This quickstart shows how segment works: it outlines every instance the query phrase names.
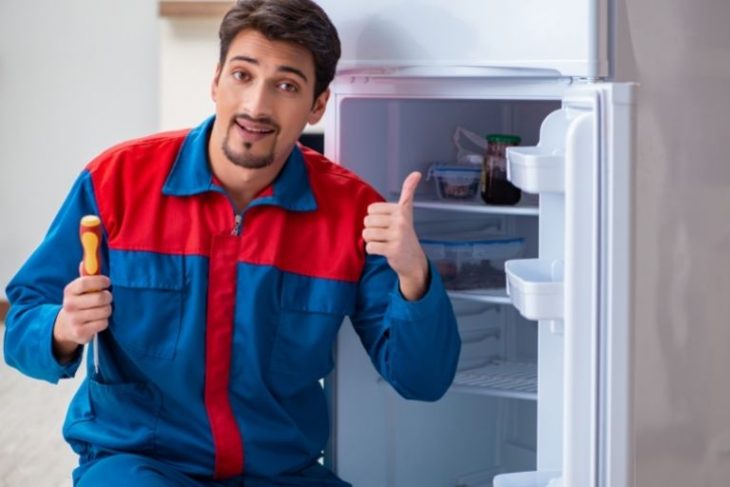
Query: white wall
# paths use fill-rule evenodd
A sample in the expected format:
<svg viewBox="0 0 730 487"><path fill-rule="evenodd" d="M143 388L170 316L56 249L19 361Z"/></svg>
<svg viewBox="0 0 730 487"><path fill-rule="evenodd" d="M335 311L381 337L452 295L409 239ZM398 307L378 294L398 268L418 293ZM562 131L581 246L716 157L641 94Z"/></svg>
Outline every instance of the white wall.
<svg viewBox="0 0 730 487"><path fill-rule="evenodd" d="M160 21L160 126L163 131L195 126L212 114L215 108L210 95L210 87L219 56L218 31L220 18L165 18Z"/></svg>
<svg viewBox="0 0 730 487"><path fill-rule="evenodd" d="M153 132L158 129L158 29L157 2L152 0L1 0L0 5L0 299L5 298L4 289L11 277L40 241L75 178L89 160L106 147L129 138Z"/></svg>

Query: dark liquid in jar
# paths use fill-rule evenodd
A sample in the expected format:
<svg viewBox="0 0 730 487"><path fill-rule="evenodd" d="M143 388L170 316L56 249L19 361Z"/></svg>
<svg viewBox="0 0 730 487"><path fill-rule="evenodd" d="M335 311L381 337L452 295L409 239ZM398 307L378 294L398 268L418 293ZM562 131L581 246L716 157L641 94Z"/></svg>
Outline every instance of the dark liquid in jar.
<svg viewBox="0 0 730 487"><path fill-rule="evenodd" d="M520 201L521 195L521 190L513 185L506 177L506 173L493 169L485 174L484 190L481 192L481 196L485 203L493 205L513 205Z"/></svg>

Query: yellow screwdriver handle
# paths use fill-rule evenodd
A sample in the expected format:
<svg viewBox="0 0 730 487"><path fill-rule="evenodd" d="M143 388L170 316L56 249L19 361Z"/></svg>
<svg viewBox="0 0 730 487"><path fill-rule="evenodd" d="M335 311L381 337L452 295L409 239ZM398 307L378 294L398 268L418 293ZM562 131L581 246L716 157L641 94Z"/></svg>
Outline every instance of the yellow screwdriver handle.
<svg viewBox="0 0 730 487"><path fill-rule="evenodd" d="M101 260L100 252L102 231L100 218L94 215L88 215L81 218L80 229L80 239L83 250L83 255L82 276L91 276L101 274L101 268L100 264Z"/></svg>

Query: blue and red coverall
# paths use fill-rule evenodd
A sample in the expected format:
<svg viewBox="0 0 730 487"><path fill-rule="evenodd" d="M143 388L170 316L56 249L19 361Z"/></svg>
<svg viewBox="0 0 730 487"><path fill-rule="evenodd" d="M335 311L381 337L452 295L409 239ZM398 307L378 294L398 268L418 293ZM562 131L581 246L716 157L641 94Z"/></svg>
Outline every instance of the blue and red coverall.
<svg viewBox="0 0 730 487"><path fill-rule="evenodd" d="M27 375L52 382L74 375L81 361L81 350L70 364L59 364L52 353L52 329L61 305L64 286L77 276L82 253L77 229L82 215L98 214L103 223L102 272L110 277L114 302L108 330L99 334L100 375L94 375L92 366L70 405L62 434L81 458L76 481L94 461L124 452L151 458L189 477L226 479L293 477L317 463L330 432L325 396L319 381L333 369L332 345L344 317L348 316L379 373L405 398L435 400L444 394L454 377L460 346L455 318L438 273L431 267L429 289L419 301L408 302L400 295L396 276L383 257L366 255L361 233L368 205L383 199L357 176L310 150L297 145L276 180L261 192L239 215L212 173L206 152L213 117L193 130L159 134L117 145L94 159L80 175L42 243L6 288L11 307L6 320L5 359ZM301 485L324 485L320 482L302 479Z"/></svg>

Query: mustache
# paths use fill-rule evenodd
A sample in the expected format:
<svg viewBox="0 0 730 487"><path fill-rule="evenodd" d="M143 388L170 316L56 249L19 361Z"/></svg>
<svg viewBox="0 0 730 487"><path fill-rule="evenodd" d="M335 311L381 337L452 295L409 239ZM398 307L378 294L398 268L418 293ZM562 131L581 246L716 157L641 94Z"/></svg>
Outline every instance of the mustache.
<svg viewBox="0 0 730 487"><path fill-rule="evenodd" d="M255 118L247 114L237 114L232 117L232 123L240 122L245 121L258 124L267 125L278 131L280 127L272 118L268 117L261 117Z"/></svg>

